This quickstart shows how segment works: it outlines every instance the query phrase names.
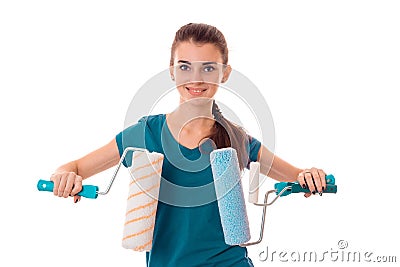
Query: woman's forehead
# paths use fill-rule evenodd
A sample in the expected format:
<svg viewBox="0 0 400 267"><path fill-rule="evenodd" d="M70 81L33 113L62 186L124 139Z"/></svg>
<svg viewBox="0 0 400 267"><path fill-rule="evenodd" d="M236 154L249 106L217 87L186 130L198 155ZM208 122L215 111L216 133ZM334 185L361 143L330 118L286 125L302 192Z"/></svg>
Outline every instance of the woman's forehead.
<svg viewBox="0 0 400 267"><path fill-rule="evenodd" d="M205 61L217 62L222 63L222 58L221 54L219 50L215 45L210 43L202 44L198 44L191 42L181 42L176 46L174 60L176 62L180 60L192 62L199 61L207 62Z"/></svg>

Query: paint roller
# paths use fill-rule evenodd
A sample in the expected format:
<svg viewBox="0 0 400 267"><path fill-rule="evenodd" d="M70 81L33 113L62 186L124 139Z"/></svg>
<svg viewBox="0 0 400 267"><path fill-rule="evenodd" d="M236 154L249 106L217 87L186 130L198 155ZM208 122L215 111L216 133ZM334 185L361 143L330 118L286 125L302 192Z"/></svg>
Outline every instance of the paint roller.
<svg viewBox="0 0 400 267"><path fill-rule="evenodd" d="M128 152L133 151L132 163L129 172L132 177L129 186L129 190L127 202L125 220L123 232L122 244L123 248L132 249L135 251L150 251L152 245L153 233L159 193L159 189L161 178L162 167L164 155L160 153L154 152L149 153L146 149L132 147L128 147L124 151L117 166L109 184L104 192L100 192L98 186L90 185L83 185L81 191L77 194L83 197L94 199L99 195L105 195L109 192L112 185ZM37 186L37 190L52 192L55 184L51 181L39 180Z"/></svg>
<svg viewBox="0 0 400 267"><path fill-rule="evenodd" d="M162 166L164 155L159 153L154 152L149 154L141 151L134 154L133 163L130 172L134 179L130 182L129 188L129 192L127 201L126 216L123 233L122 246L128 249L132 249L135 251L150 251L152 246L153 233L157 208L161 178Z"/></svg>
<svg viewBox="0 0 400 267"><path fill-rule="evenodd" d="M259 162L251 162L249 169L249 194L248 198L249 202L257 206L262 206L263 210L259 240L252 242L247 242L251 239L249 225L241 180L239 164L236 150L230 147L213 150L210 154L210 160L213 176L215 189L220 215L221 223L224 234L225 244L232 245L248 246L258 244L262 241L264 230L267 206L272 205L279 197L301 192L309 193L310 191L301 187L299 183L285 182L276 183L274 189L266 192L263 203L258 203L259 182L260 166ZM334 175L326 175L326 180L327 186L323 193L337 193ZM275 192L275 198L268 202L268 197Z"/></svg>
<svg viewBox="0 0 400 267"><path fill-rule="evenodd" d="M241 181L239 165L236 151L231 147L214 150L210 153L210 159L214 182L215 189L218 202L218 206L220 214L221 224L223 229L225 242L230 245L237 245L247 242L250 238L250 230L249 226Z"/></svg>

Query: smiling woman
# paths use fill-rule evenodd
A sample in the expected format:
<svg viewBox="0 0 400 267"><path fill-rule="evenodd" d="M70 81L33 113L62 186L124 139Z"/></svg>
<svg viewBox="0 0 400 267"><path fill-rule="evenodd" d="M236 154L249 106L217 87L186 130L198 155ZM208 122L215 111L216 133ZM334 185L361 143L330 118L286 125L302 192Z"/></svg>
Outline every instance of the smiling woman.
<svg viewBox="0 0 400 267"><path fill-rule="evenodd" d="M198 143L207 138L211 139L217 148L230 147L235 148L238 154L240 169L243 169L248 163L248 156L246 153L246 148L248 144L248 137L244 129L228 120L223 116L213 98L217 91L219 84L227 81L232 70L228 64L228 47L224 36L216 27L204 24L198 24L190 23L177 31L172 46L170 63L171 75L176 84L180 97L180 105L176 111L170 114L166 121L170 122L169 117L174 118L175 121L180 121L184 122L173 132L187 131L187 129L197 128L204 129L203 134L198 135ZM205 129L201 122L206 122L208 118L216 121L209 129ZM205 101L201 110L192 106ZM195 122L201 127L193 127ZM192 110L197 110L195 115ZM200 97L204 99L193 99ZM184 137L180 138L185 142ZM192 119L197 116L196 120ZM181 112L177 111L181 108Z"/></svg>
<svg viewBox="0 0 400 267"><path fill-rule="evenodd" d="M228 63L228 49L224 36L216 27L204 24L196 24L190 23L180 28L177 32L171 48L170 74L176 85L180 98L178 107L170 113L144 116L137 123L126 128L106 145L77 160L72 161L58 168L51 178L54 183L54 194L60 197L74 196L75 203L81 198L76 195L82 188L82 180L117 164L126 147L139 147L166 155L162 164L161 182L151 250L146 253L146 262L148 267L183 267L197 266L248 267L253 265L245 247L229 245L225 243L214 187L204 187L213 183L209 154L203 151L204 140L211 142L213 148L231 147L236 150L240 169L249 168L250 162L260 161L260 172L279 181L298 181L304 187L308 186L312 193L323 192L325 185L325 174L322 170L314 168L303 170L293 166L274 155L259 141L250 135L239 125L235 124L224 117L214 99L220 83L227 81L232 70ZM195 202L204 199L205 195L211 196L212 201ZM130 162L124 161L125 166L130 166ZM213 188L207 191L198 188Z"/></svg>

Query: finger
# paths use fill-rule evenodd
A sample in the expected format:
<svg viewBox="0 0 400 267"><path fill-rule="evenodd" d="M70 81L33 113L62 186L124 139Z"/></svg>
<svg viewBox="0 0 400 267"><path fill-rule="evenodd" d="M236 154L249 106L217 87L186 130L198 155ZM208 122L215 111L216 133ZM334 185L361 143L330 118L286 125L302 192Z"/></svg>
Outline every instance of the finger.
<svg viewBox="0 0 400 267"><path fill-rule="evenodd" d="M60 182L58 189L58 194L56 194L60 197L62 197L63 196L66 185L67 179L67 174L63 174L61 177Z"/></svg>
<svg viewBox="0 0 400 267"><path fill-rule="evenodd" d="M305 193L304 196L305 197L307 198L311 196L313 194L309 193Z"/></svg>
<svg viewBox="0 0 400 267"><path fill-rule="evenodd" d="M307 188L306 182L305 179L303 171L302 173L301 171L298 175L297 180L301 186L301 187L305 189L306 188Z"/></svg>
<svg viewBox="0 0 400 267"><path fill-rule="evenodd" d="M80 201L81 197L81 196L76 195L72 198L74 198L74 203L76 203Z"/></svg>
<svg viewBox="0 0 400 267"><path fill-rule="evenodd" d="M323 190L322 189L322 185L321 180L318 170L319 169L313 168L312 167L311 172L313 178L314 184L316 188L316 191L320 193L321 196Z"/></svg>
<svg viewBox="0 0 400 267"><path fill-rule="evenodd" d="M63 195L64 198L67 198L70 194L74 185L75 179L75 174L70 172L67 176L66 181L66 183Z"/></svg>
<svg viewBox="0 0 400 267"><path fill-rule="evenodd" d="M321 181L322 190L323 192L326 188L326 175L324 171L320 169L318 169L319 177L320 175Z"/></svg>
<svg viewBox="0 0 400 267"><path fill-rule="evenodd" d="M315 194L316 190L312 176L311 172L306 172L305 175L305 179L308 187L311 193Z"/></svg>
<svg viewBox="0 0 400 267"><path fill-rule="evenodd" d="M57 175L53 174L50 179L52 182L53 180L53 193L56 197L58 194L58 190L60 182L61 177L59 176L61 175Z"/></svg>
<svg viewBox="0 0 400 267"><path fill-rule="evenodd" d="M76 175L75 178L75 182L71 192L71 195L74 196L79 193L82 189L82 177L78 175Z"/></svg>

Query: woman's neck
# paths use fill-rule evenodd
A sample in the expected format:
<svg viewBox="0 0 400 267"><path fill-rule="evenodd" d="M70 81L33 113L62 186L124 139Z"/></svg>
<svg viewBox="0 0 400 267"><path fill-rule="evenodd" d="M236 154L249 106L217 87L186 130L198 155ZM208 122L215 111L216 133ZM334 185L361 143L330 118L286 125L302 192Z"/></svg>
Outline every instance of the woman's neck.
<svg viewBox="0 0 400 267"><path fill-rule="evenodd" d="M214 124L214 118L212 113L212 109L213 99L197 99L193 100L182 102L180 104L173 112L169 114L170 119L168 120L175 125L179 127L179 129L184 129L190 132L200 132L209 131Z"/></svg>

